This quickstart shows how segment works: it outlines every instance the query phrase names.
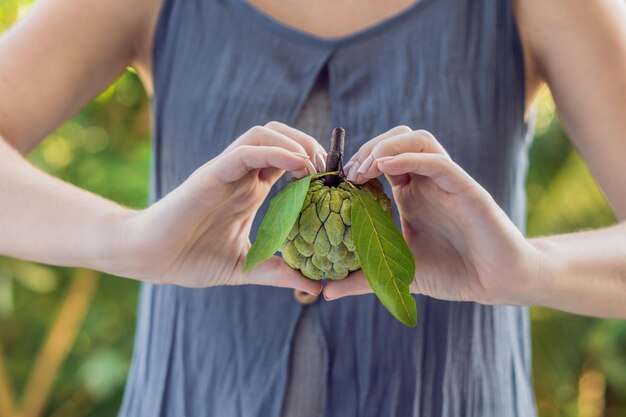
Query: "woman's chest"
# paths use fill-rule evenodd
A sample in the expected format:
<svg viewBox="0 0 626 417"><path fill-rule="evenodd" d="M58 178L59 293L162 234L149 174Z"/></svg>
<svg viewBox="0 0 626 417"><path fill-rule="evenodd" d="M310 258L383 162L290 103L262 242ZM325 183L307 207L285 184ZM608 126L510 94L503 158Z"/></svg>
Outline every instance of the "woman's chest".
<svg viewBox="0 0 626 417"><path fill-rule="evenodd" d="M321 39L344 38L376 26L403 13L423 0L391 0L383 2L375 0L348 0L340 2L333 0L322 0L311 3L305 0L295 0L287 2L276 0L252 0L247 2L269 19L274 19L281 25ZM153 95L154 88L153 59L159 23L159 17L173 7L171 0L150 0L145 3L145 23L139 31L138 53L133 65L138 71L148 94ZM523 43L525 39L521 38L526 90L526 106L527 108L541 83L541 78L537 72L533 56L528 46ZM511 7L516 18L520 13L518 1L512 0ZM524 27L525 23L518 18L516 22L522 35L526 31ZM242 24L246 24L244 15L238 20ZM245 0L233 0L239 2L245 2Z"/></svg>

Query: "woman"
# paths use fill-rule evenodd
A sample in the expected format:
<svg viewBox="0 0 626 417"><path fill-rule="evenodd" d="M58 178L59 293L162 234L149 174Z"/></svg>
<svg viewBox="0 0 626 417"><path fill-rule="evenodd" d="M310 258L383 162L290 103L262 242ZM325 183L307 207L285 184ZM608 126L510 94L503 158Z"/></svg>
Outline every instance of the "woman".
<svg viewBox="0 0 626 417"><path fill-rule="evenodd" d="M2 254L52 264L92 268L143 281L135 354L121 416L529 416L535 415L531 386L526 305L543 305L588 315L626 318L626 223L601 230L529 240L524 237L524 182L528 129L524 115L541 83L547 82L553 91L563 121L621 221L626 217L626 179L621 168L626 149L626 6L621 1L457 0L330 1L156 0L150 2L46 0L0 40L0 214ZM324 148L303 130L325 140L334 124L347 129L348 178L358 183L384 174L393 193L403 231L419 266L413 285L421 321L414 330L398 324L380 305L370 292L361 273L325 285L320 302L321 283L306 280L275 257L246 275L241 262L266 206L271 187L286 170L298 177L323 168ZM154 150L151 206L143 211L125 208L45 175L21 157L55 127L105 87L129 64L135 65L154 98Z"/></svg>

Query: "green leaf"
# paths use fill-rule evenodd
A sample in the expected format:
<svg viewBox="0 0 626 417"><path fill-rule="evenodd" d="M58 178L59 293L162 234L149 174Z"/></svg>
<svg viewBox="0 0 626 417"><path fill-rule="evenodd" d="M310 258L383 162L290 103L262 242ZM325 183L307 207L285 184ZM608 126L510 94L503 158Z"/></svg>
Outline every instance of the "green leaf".
<svg viewBox="0 0 626 417"><path fill-rule="evenodd" d="M405 240L392 219L368 193L355 189L351 215L352 223L352 230L356 251L359 257L363 271L371 287L382 303L393 316L406 325L413 327L417 324L417 314L415 301L409 289L415 274L415 260Z"/></svg>
<svg viewBox="0 0 626 417"><path fill-rule="evenodd" d="M244 271L248 271L270 258L279 250L297 219L305 199L311 180L324 175L328 175L328 172L323 174L313 174L291 182L284 188L270 201L270 205L259 228L257 236L246 257L244 265Z"/></svg>

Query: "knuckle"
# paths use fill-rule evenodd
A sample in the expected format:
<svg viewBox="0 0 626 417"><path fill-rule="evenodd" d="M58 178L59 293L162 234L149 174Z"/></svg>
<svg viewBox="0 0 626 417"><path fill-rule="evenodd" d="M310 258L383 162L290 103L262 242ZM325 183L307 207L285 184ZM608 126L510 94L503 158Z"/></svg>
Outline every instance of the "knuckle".
<svg viewBox="0 0 626 417"><path fill-rule="evenodd" d="M430 143L437 143L437 141L435 137L430 132L426 130L421 129L414 131L415 135Z"/></svg>
<svg viewBox="0 0 626 417"><path fill-rule="evenodd" d="M490 193L485 189L484 188L479 186L480 187L473 187L475 194L476 192L476 197L479 201L483 202L486 206L490 207L494 207L498 204L491 193Z"/></svg>
<svg viewBox="0 0 626 417"><path fill-rule="evenodd" d="M263 136L267 133L267 128L263 126L257 125L251 127L245 134L253 138L259 138Z"/></svg>
<svg viewBox="0 0 626 417"><path fill-rule="evenodd" d="M457 165L449 158L445 154L435 153L431 154L435 165L440 172L449 171L458 172L459 166Z"/></svg>
<svg viewBox="0 0 626 417"><path fill-rule="evenodd" d="M454 168L453 164L454 165L455 165L446 155L438 153L434 154L432 154L437 164L442 166L446 166L452 168Z"/></svg>
<svg viewBox="0 0 626 417"><path fill-rule="evenodd" d="M375 145L371 150L370 154L375 158L384 157L382 156L387 156L385 152L388 152L389 144L389 143L385 141L381 141L381 142Z"/></svg>
<svg viewBox="0 0 626 417"><path fill-rule="evenodd" d="M400 125L395 128L399 133L408 133L413 131L411 128L406 125Z"/></svg>
<svg viewBox="0 0 626 417"><path fill-rule="evenodd" d="M264 125L266 126L264 127L271 129L277 129L283 127L284 125L283 123L273 120L274 121L270 121Z"/></svg>
<svg viewBox="0 0 626 417"><path fill-rule="evenodd" d="M318 147L323 150L323 148L314 138L303 132L300 132L303 134L301 134L290 136L291 138L302 146L310 149L313 150Z"/></svg>
<svg viewBox="0 0 626 417"><path fill-rule="evenodd" d="M251 145L241 145L234 149L233 152L236 156L241 156L247 154L252 151L255 147ZM257 148L257 152L259 151Z"/></svg>
<svg viewBox="0 0 626 417"><path fill-rule="evenodd" d="M308 152L304 145L292 139L287 143L285 143L284 148L281 149L289 150L303 154L308 154Z"/></svg>

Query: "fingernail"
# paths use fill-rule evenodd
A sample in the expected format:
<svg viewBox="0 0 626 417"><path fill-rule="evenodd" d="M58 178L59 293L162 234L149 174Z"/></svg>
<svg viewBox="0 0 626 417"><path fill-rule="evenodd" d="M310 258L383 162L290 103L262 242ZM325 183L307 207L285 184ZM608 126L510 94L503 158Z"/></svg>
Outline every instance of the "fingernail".
<svg viewBox="0 0 626 417"><path fill-rule="evenodd" d="M351 166L353 165L355 161L351 160L343 166L344 173L347 175Z"/></svg>
<svg viewBox="0 0 626 417"><path fill-rule="evenodd" d="M324 291L323 296L326 301L330 301L334 300L332 298L328 298L325 292Z"/></svg>
<svg viewBox="0 0 626 417"><path fill-rule="evenodd" d="M314 174L318 172L317 171L315 167L310 160L311 159L307 159L307 166L310 172L310 174Z"/></svg>
<svg viewBox="0 0 626 417"><path fill-rule="evenodd" d="M321 154L317 153L316 155L316 159L318 170L321 172L325 172L326 170L326 166L325 161Z"/></svg>
<svg viewBox="0 0 626 417"><path fill-rule="evenodd" d="M298 179L306 176L309 175L308 169L302 169L292 172L292 174L293 176Z"/></svg>
<svg viewBox="0 0 626 417"><path fill-rule="evenodd" d="M360 166L358 170L358 173L363 174L370 168L372 164L374 159L372 155L371 155L367 157Z"/></svg>
<svg viewBox="0 0 626 417"><path fill-rule="evenodd" d="M388 156L384 157L378 158L377 157L376 162L382 162L389 161L395 158L395 156Z"/></svg>
<svg viewBox="0 0 626 417"><path fill-rule="evenodd" d="M355 161L354 165L351 168L347 176L347 180L350 181L355 181L358 175L358 170L360 166L360 165L358 161Z"/></svg>
<svg viewBox="0 0 626 417"><path fill-rule="evenodd" d="M302 153L297 152L293 152L293 154L301 158L306 159L310 159L309 155Z"/></svg>

